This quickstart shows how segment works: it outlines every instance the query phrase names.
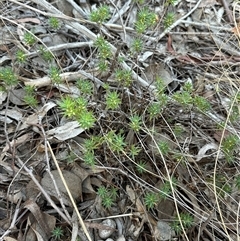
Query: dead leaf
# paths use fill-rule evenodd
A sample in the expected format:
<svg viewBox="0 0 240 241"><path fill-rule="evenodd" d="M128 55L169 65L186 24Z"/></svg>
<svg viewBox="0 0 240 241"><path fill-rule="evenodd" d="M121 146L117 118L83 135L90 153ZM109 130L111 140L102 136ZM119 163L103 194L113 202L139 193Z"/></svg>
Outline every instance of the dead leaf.
<svg viewBox="0 0 240 241"><path fill-rule="evenodd" d="M30 210L31 213L28 218L28 222L27 222L30 227L30 228L27 233L25 241L32 241L37 239L38 241L42 241L48 240L51 235L51 232L54 228L56 223L56 219L55 217L41 211L38 205L32 200L29 200L24 203L24 207Z"/></svg>
<svg viewBox="0 0 240 241"><path fill-rule="evenodd" d="M47 113L49 110L56 106L56 104L52 102L49 102L45 104L38 112L31 115L26 118L25 117L22 124L19 128L19 130L22 130L30 126L31 125L35 125L39 123L39 118L43 118Z"/></svg>
<svg viewBox="0 0 240 241"><path fill-rule="evenodd" d="M80 200L82 196L82 181L80 177L73 173L69 171L63 169L62 173L65 180L72 195L75 200ZM51 173L59 190L61 196L64 204L71 206L71 204L67 191L59 174L58 170L55 170L51 172ZM58 200L59 198L52 179L49 173L46 173L41 181L41 184L43 187L48 193L50 195L54 197Z"/></svg>
<svg viewBox="0 0 240 241"><path fill-rule="evenodd" d="M39 19L37 18L24 18L20 19L15 20L20 23L32 22L33 23L40 24L41 23Z"/></svg>
<svg viewBox="0 0 240 241"><path fill-rule="evenodd" d="M4 236L4 241L19 241L11 237L6 236L5 238Z"/></svg>
<svg viewBox="0 0 240 241"><path fill-rule="evenodd" d="M59 140L60 141L65 141L65 140L73 138L77 136L81 133L85 131L85 129L81 128L78 122L76 121L70 121L59 127L54 128L46 132L48 139L55 138Z"/></svg>

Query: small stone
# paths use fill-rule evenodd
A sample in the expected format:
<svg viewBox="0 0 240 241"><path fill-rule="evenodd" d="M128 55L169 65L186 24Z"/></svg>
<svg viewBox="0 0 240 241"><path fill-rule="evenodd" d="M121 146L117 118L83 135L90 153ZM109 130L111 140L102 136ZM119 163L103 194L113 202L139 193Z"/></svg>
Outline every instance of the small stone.
<svg viewBox="0 0 240 241"><path fill-rule="evenodd" d="M115 241L111 238L108 238L104 241Z"/></svg>
<svg viewBox="0 0 240 241"><path fill-rule="evenodd" d="M113 229L105 230L107 229L99 230L99 234L100 238L105 239L109 238L112 234L113 233L115 228L116 228L116 224L114 220L110 219L107 219L105 220L100 224L111 227Z"/></svg>

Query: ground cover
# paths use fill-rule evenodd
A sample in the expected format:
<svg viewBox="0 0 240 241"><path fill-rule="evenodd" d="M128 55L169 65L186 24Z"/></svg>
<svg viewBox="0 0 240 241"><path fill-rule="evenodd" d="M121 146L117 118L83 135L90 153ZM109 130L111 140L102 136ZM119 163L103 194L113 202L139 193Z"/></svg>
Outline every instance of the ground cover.
<svg viewBox="0 0 240 241"><path fill-rule="evenodd" d="M239 40L239 5L238 1L192 0L145 1L141 0L115 1L77 1L69 0L55 1L39 0L25 1L7 0L0 3L1 14L0 43L0 193L0 240L119 240L230 240L235 241L239 239L239 204L240 196L239 143L240 96L239 89L240 61Z"/></svg>

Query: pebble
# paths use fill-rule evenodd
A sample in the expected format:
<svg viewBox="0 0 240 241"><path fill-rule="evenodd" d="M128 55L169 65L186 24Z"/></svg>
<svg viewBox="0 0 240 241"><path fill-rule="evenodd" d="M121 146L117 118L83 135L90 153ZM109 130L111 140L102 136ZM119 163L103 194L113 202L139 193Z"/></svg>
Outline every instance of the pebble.
<svg viewBox="0 0 240 241"><path fill-rule="evenodd" d="M107 219L105 220L100 224L108 226L114 229L110 230L108 230L102 229L104 230L99 230L99 237L103 239L107 239L108 238L112 235L115 230L114 230L116 227L116 222L114 220L110 219ZM108 240L110 241L112 239Z"/></svg>

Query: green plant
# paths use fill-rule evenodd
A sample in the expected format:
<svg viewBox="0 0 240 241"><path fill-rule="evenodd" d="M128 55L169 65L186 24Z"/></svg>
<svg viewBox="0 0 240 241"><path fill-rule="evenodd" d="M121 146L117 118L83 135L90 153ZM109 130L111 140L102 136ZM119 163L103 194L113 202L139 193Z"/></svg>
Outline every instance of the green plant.
<svg viewBox="0 0 240 241"><path fill-rule="evenodd" d="M55 30L59 29L61 27L59 19L58 19L55 17L50 17L48 21L50 27Z"/></svg>
<svg viewBox="0 0 240 241"><path fill-rule="evenodd" d="M61 76L60 75L60 71L57 67L53 66L51 66L49 71L49 75L53 83L54 83L58 84L62 82Z"/></svg>
<svg viewBox="0 0 240 241"><path fill-rule="evenodd" d="M24 41L27 45L33 45L36 41L36 39L33 33L29 32L25 32L23 37Z"/></svg>
<svg viewBox="0 0 240 241"><path fill-rule="evenodd" d="M135 38L137 39L134 39L132 43L130 48L133 54L137 54L141 52L143 49L143 41L139 38Z"/></svg>
<svg viewBox="0 0 240 241"><path fill-rule="evenodd" d="M113 187L110 189L105 188L107 187L101 186L99 187L97 192L100 197L102 200L102 204L105 208L109 208L113 205L116 200L117 196L117 189Z"/></svg>
<svg viewBox="0 0 240 241"><path fill-rule="evenodd" d="M133 116L128 119L130 119L130 123L129 125L132 130L136 132L139 132L141 128L142 121L140 116L136 115L133 115Z"/></svg>
<svg viewBox="0 0 240 241"><path fill-rule="evenodd" d="M96 10L91 12L90 15L90 20L94 22L100 23L101 24L106 21L106 20L110 18L110 10L108 6L106 5L101 5L103 6L99 6Z"/></svg>
<svg viewBox="0 0 240 241"><path fill-rule="evenodd" d="M240 175L239 175L235 177L235 185L238 189L239 191L240 189Z"/></svg>
<svg viewBox="0 0 240 241"><path fill-rule="evenodd" d="M236 135L231 134L224 138L224 140L222 142L222 151L224 152L226 159L228 163L232 163L234 159L234 152L237 151L239 142L239 139L237 135Z"/></svg>
<svg viewBox="0 0 240 241"><path fill-rule="evenodd" d="M148 163L144 162L146 161L140 160L137 164L136 168L138 173L143 174L146 170L146 164Z"/></svg>
<svg viewBox="0 0 240 241"><path fill-rule="evenodd" d="M164 141L161 141L157 143L158 145L158 147L160 151L162 154L162 155L166 155L169 154L170 150L170 148L168 142Z"/></svg>
<svg viewBox="0 0 240 241"><path fill-rule="evenodd" d="M80 113L79 112L77 116L76 117L76 118L80 125L83 129L88 129L92 127L93 127L94 124L96 120L92 111L84 111Z"/></svg>
<svg viewBox="0 0 240 241"><path fill-rule="evenodd" d="M165 6L172 5L174 6L178 1L179 0L167 0L165 4Z"/></svg>
<svg viewBox="0 0 240 241"><path fill-rule="evenodd" d="M179 137L183 134L184 130L181 124L177 123L174 125L173 131L175 136L178 137Z"/></svg>
<svg viewBox="0 0 240 241"><path fill-rule="evenodd" d="M71 97L67 96L61 99L58 104L60 108L63 112L64 116L71 118L75 117L76 115L76 106L75 102Z"/></svg>
<svg viewBox="0 0 240 241"><path fill-rule="evenodd" d="M165 200L172 192L170 181L166 181L161 188L159 194L160 198ZM172 185L173 189L175 189L177 184L177 179L173 177L171 180Z"/></svg>
<svg viewBox="0 0 240 241"><path fill-rule="evenodd" d="M92 136L88 139L85 139L83 144L83 148L87 151L89 152L89 151L91 152L98 148L102 143L102 139L101 137L96 135L97 136Z"/></svg>
<svg viewBox="0 0 240 241"><path fill-rule="evenodd" d="M64 116L77 120L82 128L84 129L88 129L92 127L94 124L96 120L94 116L93 112L87 110L87 101L84 97L80 97L75 99L68 96L64 97L58 102L60 108L63 112Z"/></svg>
<svg viewBox="0 0 240 241"><path fill-rule="evenodd" d="M143 4L145 0L134 0L135 3L136 1L136 3L141 5L142 4Z"/></svg>
<svg viewBox="0 0 240 241"><path fill-rule="evenodd" d="M99 36L96 40L94 44L97 47L98 51L99 58L102 60L106 60L106 59L111 57L112 55L110 46L108 42L101 36Z"/></svg>
<svg viewBox="0 0 240 241"><path fill-rule="evenodd" d="M24 89L26 93L24 97L24 102L28 105L32 107L36 107L38 103L37 99L35 97L35 90L34 86L25 86Z"/></svg>
<svg viewBox="0 0 240 241"><path fill-rule="evenodd" d="M177 102L186 107L192 104L193 103L193 99L191 95L192 94L187 91L180 91L176 92L173 96L173 100L174 98Z"/></svg>
<svg viewBox="0 0 240 241"><path fill-rule="evenodd" d="M109 68L109 64L106 60L102 59L100 59L100 61L98 63L98 67L100 72L106 72Z"/></svg>
<svg viewBox="0 0 240 241"><path fill-rule="evenodd" d="M157 15L153 12L150 11L149 8L144 7L138 12L137 16L137 20L135 24L135 28L137 32L137 33L141 34L145 32L148 28L152 28L156 24L157 20Z"/></svg>
<svg viewBox="0 0 240 241"><path fill-rule="evenodd" d="M137 146L133 144L131 145L130 146L130 150L129 148L130 155L134 160L135 156L137 156L141 150L141 148L137 147Z"/></svg>
<svg viewBox="0 0 240 241"><path fill-rule="evenodd" d="M61 238L64 234L64 232L62 228L60 227L55 227L52 232L52 237L56 240L60 240Z"/></svg>
<svg viewBox="0 0 240 241"><path fill-rule="evenodd" d="M165 16L163 24L165 29L169 28L175 21L175 14L171 12L169 14L168 12L166 16Z"/></svg>
<svg viewBox="0 0 240 241"><path fill-rule="evenodd" d="M200 111L205 112L209 111L211 107L210 103L205 98L201 96L196 96L193 98L193 102L194 104Z"/></svg>
<svg viewBox="0 0 240 241"><path fill-rule="evenodd" d="M50 62L53 58L53 54L42 46L40 46L39 49L39 51L42 57L45 61L49 61Z"/></svg>
<svg viewBox="0 0 240 241"><path fill-rule="evenodd" d="M104 186L100 186L97 191L97 194L102 198L106 197L108 193L108 189Z"/></svg>
<svg viewBox="0 0 240 241"><path fill-rule="evenodd" d="M148 108L147 107L147 111L149 114L150 120L151 120L158 117L160 115L161 111L161 106L159 102L155 102L155 103L150 104Z"/></svg>
<svg viewBox="0 0 240 241"><path fill-rule="evenodd" d="M122 133L117 134L116 135L114 131L109 131L104 137L105 141L108 145L108 146L111 151L119 153L124 151L124 146L125 148L126 144L124 140L124 137L120 134Z"/></svg>
<svg viewBox="0 0 240 241"><path fill-rule="evenodd" d="M156 77L156 91L157 89L156 94L157 97L162 95L166 89L166 86L163 79L159 77Z"/></svg>
<svg viewBox="0 0 240 241"><path fill-rule="evenodd" d="M171 225L173 229L176 233L176 234L180 234L183 230L182 227L186 229L190 228L193 224L194 222L194 218L191 214L187 213L183 212L185 213L180 213L179 217L176 217L174 221L173 221ZM182 223L182 226L181 225Z"/></svg>
<svg viewBox="0 0 240 241"><path fill-rule="evenodd" d="M121 104L121 100L118 93L115 91L108 91L106 94L106 108L109 109L114 110L118 108L119 108L120 104Z"/></svg>
<svg viewBox="0 0 240 241"><path fill-rule="evenodd" d="M121 83L123 83L124 86L129 87L132 82L132 75L131 71L119 69L117 71L116 69L115 75L116 79Z"/></svg>
<svg viewBox="0 0 240 241"><path fill-rule="evenodd" d="M92 167L95 166L96 162L95 160L95 156L93 152L92 151L88 151L84 153L83 158L85 164Z"/></svg>
<svg viewBox="0 0 240 241"><path fill-rule="evenodd" d="M240 110L238 105L233 105L232 107L231 114L229 116L230 121L233 123L235 123L239 121L240 117Z"/></svg>
<svg viewBox="0 0 240 241"><path fill-rule="evenodd" d="M86 80L78 79L80 80L77 80L76 84L82 94L87 95L91 95L93 92L93 85L90 81Z"/></svg>
<svg viewBox="0 0 240 241"><path fill-rule="evenodd" d="M20 50L19 49L16 53L16 58L17 62L21 63L25 63L27 59L27 57L24 51Z"/></svg>
<svg viewBox="0 0 240 241"><path fill-rule="evenodd" d="M18 82L18 81L17 77L13 71L10 67L5 67L1 69L0 70L0 81L4 81L3 82L5 88L10 87L17 84Z"/></svg>
<svg viewBox="0 0 240 241"><path fill-rule="evenodd" d="M146 194L144 198L144 204L146 205L147 209L150 209L155 207L158 202L159 201L158 196L156 193L150 192Z"/></svg>

